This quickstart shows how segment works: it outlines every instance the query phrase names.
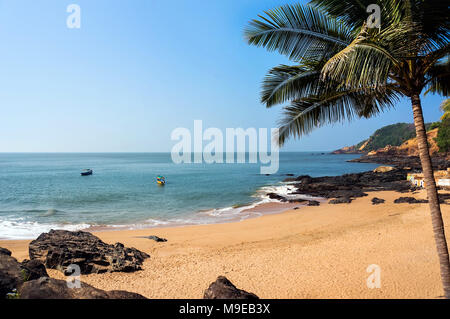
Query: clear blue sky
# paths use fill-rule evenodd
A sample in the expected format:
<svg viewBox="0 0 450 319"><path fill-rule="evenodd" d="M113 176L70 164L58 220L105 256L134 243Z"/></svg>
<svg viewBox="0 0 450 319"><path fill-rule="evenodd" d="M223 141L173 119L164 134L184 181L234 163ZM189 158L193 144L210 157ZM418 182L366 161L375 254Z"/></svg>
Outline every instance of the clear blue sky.
<svg viewBox="0 0 450 319"><path fill-rule="evenodd" d="M48 0L44 1L0 0L0 38L3 46L0 52L0 152L124 152L169 151L174 143L170 138L171 131L177 127L192 128L194 119L202 119L205 127L275 127L280 115L280 107L265 109L259 102L260 84L269 67L288 62L284 57L246 44L243 38L243 29L249 20L266 10L290 2L286 0L134 0L130 1L108 0ZM300 140L288 142L283 150L290 151L330 150L359 142L381 126L398 122L413 122L409 103L405 99L395 110L370 120L359 120L348 124L322 128ZM426 122L438 120L441 96L428 96L423 102ZM73 3L81 6L81 29L66 28L67 6Z"/></svg>

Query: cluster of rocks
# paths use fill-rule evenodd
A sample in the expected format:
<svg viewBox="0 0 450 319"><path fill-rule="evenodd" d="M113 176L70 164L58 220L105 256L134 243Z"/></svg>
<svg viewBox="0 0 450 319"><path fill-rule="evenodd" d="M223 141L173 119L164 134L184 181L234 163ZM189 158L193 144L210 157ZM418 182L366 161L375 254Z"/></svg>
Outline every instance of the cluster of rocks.
<svg viewBox="0 0 450 319"><path fill-rule="evenodd" d="M288 178L283 181L288 182L293 182L292 186L294 189L291 194L298 194L331 199L330 204L349 203L355 198L367 196L365 192L372 191L379 191L388 190L402 192L408 192L415 189L406 179L408 170L402 169L393 169L382 172L375 172L371 171L351 174L347 174L340 176L313 177L306 175L299 176L295 178Z"/></svg>
<svg viewBox="0 0 450 319"><path fill-rule="evenodd" d="M301 198L290 199L275 193L268 193L267 195L270 199L274 199L284 203L294 203L305 204L308 206L319 206L320 204L320 202L314 200L300 199Z"/></svg>
<svg viewBox="0 0 450 319"><path fill-rule="evenodd" d="M50 232L41 234L37 239L32 241L29 245L29 255L32 260L40 260L47 268L56 269L65 272L67 267L72 264L78 265L82 274L100 273L121 271L126 272L130 272L140 270L145 259L151 256L134 248L126 248L123 244L119 243L112 245L106 243L90 233L81 231L74 232L62 230L51 230Z"/></svg>
<svg viewBox="0 0 450 319"><path fill-rule="evenodd" d="M66 281L49 278L45 266L38 260L25 260L21 263L11 256L11 252L4 248L0 248L0 298L40 299L146 299L142 295L135 293L120 290L106 291L95 288L85 283L81 283L81 287L76 289L69 288Z"/></svg>
<svg viewBox="0 0 450 319"><path fill-rule="evenodd" d="M394 199L394 203L398 204L403 203L413 204L424 203L428 203L428 200L424 200L420 199L420 200L413 197L401 197L395 200Z"/></svg>
<svg viewBox="0 0 450 319"><path fill-rule="evenodd" d="M105 291L81 282L80 287L71 288L67 281L50 278L47 273L46 268L54 268L65 272L70 264L77 264L80 268L82 274L118 271L133 271L141 269L142 261L150 256L134 248L126 248L121 244L109 245L101 241L98 237L86 232L75 232L60 230L52 230L48 233L43 233L35 240L31 242L29 248L31 260L25 260L20 263L13 257L8 249L0 248L0 298L41 299L147 299L143 296L136 293L119 290ZM225 277L221 276L204 291L204 299L259 299L256 295L237 288ZM165 240L156 236L146 236L149 238L160 242Z"/></svg>
<svg viewBox="0 0 450 319"><path fill-rule="evenodd" d="M386 201L383 199L379 199L381 198L374 197L373 199L372 197L371 203L372 201L372 205L375 205L382 204Z"/></svg>
<svg viewBox="0 0 450 319"><path fill-rule="evenodd" d="M397 155L389 154L385 154L381 154L371 155L364 155L359 158L350 160L348 162L372 163L382 163L388 165L392 165L398 168L409 168L413 170L421 171L422 169L419 156ZM446 170L450 165L450 161L448 156L442 156L436 155L432 157L432 164L434 170Z"/></svg>

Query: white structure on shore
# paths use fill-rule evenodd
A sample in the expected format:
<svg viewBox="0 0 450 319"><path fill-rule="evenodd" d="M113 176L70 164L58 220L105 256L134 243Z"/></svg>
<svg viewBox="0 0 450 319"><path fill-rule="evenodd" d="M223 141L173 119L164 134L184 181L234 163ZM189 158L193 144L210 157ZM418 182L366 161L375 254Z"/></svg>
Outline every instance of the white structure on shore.
<svg viewBox="0 0 450 319"><path fill-rule="evenodd" d="M438 186L446 188L450 188L450 168L447 168L447 170L443 170L435 171L434 174L437 187ZM424 178L424 174L422 173L411 173L407 175L407 180L408 180L414 185L418 187L425 187L426 185Z"/></svg>

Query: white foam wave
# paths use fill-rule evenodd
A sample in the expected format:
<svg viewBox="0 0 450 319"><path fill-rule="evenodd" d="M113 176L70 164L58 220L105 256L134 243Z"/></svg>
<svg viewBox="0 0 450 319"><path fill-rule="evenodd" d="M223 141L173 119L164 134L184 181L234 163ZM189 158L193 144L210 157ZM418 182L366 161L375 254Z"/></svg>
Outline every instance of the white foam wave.
<svg viewBox="0 0 450 319"><path fill-rule="evenodd" d="M50 231L52 229L61 229L73 231L87 228L90 226L87 224L43 224L36 222L25 221L19 219L15 220L0 220L0 239L33 239L40 235L41 233Z"/></svg>
<svg viewBox="0 0 450 319"><path fill-rule="evenodd" d="M291 183L281 183L277 185L261 187L255 194L255 202L246 205L221 208L198 212L177 218L165 219L159 219L151 218L139 223L112 225L104 225L104 227L118 229L138 229L171 226L194 225L217 223L235 221L241 221L253 217L257 217L263 214L256 211L255 208L266 203L279 202L281 201L269 197L268 193L275 193L289 200L301 199L308 200L320 200L320 198L299 194L292 194L296 189ZM50 229L79 230L88 228L92 225L84 224L69 224L41 223L26 221L21 218L0 220L0 239L32 239L44 232L48 232ZM50 210L46 213L51 216L57 211L55 210Z"/></svg>

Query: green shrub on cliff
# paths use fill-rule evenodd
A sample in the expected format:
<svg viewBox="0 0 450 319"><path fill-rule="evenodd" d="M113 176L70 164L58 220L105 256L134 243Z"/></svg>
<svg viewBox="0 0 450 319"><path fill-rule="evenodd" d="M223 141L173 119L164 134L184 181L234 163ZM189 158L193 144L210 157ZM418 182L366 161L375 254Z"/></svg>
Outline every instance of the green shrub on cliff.
<svg viewBox="0 0 450 319"><path fill-rule="evenodd" d="M366 146L364 147L364 151L370 151L379 149L384 147L388 145L394 146L398 146L410 139L416 137L415 129L414 125L409 123L398 123L383 127L379 129L370 137L368 142ZM430 128L431 124L426 124L427 131Z"/></svg>
<svg viewBox="0 0 450 319"><path fill-rule="evenodd" d="M450 117L448 117L443 119L439 126L439 130L436 139L435 139L438 146L440 152L450 152Z"/></svg>

